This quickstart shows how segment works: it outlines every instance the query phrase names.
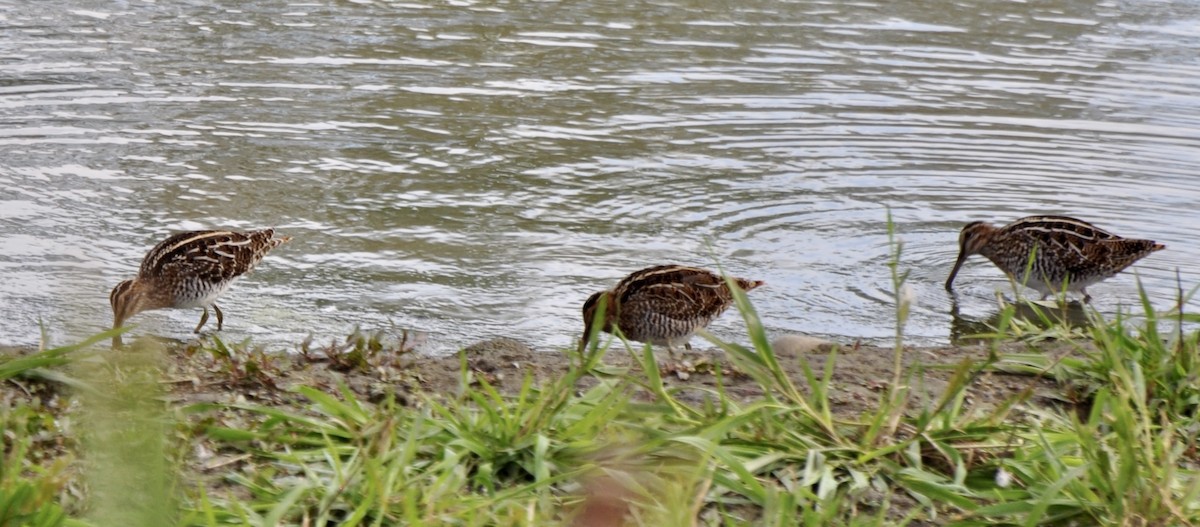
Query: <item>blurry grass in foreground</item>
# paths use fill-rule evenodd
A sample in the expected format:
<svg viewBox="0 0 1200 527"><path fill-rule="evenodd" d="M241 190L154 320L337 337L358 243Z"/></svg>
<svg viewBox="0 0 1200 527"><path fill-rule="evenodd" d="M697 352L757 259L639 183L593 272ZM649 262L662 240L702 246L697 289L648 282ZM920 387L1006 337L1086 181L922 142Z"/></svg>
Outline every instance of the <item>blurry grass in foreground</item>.
<svg viewBox="0 0 1200 527"><path fill-rule="evenodd" d="M79 392L80 409L78 413L84 449L83 463L90 496L90 506L85 515L89 522L98 526L138 525L174 525L178 508L175 498L175 484L179 474L167 452L173 426L164 401L160 378L161 364L166 358L164 347L147 339L140 339L127 348L91 355L73 363L78 375L90 388Z"/></svg>

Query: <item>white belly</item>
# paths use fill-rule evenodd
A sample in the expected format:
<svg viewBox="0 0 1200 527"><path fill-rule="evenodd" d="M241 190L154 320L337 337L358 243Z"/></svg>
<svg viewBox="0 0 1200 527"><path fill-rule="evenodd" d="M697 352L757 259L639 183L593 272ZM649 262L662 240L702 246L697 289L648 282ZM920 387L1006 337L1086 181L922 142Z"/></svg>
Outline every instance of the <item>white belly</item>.
<svg viewBox="0 0 1200 527"><path fill-rule="evenodd" d="M219 284L205 284L205 286L199 286L187 289L190 294L176 295L176 301L172 307L179 308L183 308L210 307L231 285L236 278Z"/></svg>

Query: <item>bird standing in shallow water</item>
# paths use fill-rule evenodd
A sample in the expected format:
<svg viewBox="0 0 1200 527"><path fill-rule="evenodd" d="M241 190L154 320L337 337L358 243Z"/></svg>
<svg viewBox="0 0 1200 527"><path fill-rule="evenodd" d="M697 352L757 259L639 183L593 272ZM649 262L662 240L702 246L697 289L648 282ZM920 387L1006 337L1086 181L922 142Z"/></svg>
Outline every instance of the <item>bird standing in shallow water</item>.
<svg viewBox="0 0 1200 527"><path fill-rule="evenodd" d="M681 344L690 350L688 340L695 331L705 327L733 303L733 294L721 276L703 269L678 265L664 265L647 268L630 274L610 290L594 293L583 304L584 331L580 351L586 346L591 336L596 312L603 300L605 304L604 318L600 329L611 334L616 327L629 340L666 346L673 356L675 346ZM763 285L762 281L733 278L734 282L745 292Z"/></svg>
<svg viewBox="0 0 1200 527"><path fill-rule="evenodd" d="M208 320L208 306L212 307L216 314L218 332L223 326L223 314L214 301L240 276L251 271L270 250L290 240L290 237L274 238L274 228L245 233L212 230L185 232L173 235L155 246L145 255L136 278L119 283L110 293L110 301L114 316L114 329L123 325L126 320L143 311L167 308L205 308L200 321L194 331L198 333Z"/></svg>
<svg viewBox="0 0 1200 527"><path fill-rule="evenodd" d="M1085 288L1115 275L1150 253L1164 249L1165 245L1149 240L1123 238L1096 227L1088 222L1064 216L1032 216L1022 218L1000 228L979 221L966 224L959 236L960 252L944 287L952 292L953 281L968 256L975 254L983 255L1013 279L1042 293L1043 299L1051 293L1064 290L1078 292L1084 295L1084 303L1091 300Z"/></svg>

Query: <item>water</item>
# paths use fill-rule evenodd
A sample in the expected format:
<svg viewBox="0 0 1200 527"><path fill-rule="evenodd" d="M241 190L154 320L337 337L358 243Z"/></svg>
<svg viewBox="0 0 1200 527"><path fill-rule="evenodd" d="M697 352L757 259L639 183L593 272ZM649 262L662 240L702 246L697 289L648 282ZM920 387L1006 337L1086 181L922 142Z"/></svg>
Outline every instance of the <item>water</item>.
<svg viewBox="0 0 1200 527"><path fill-rule="evenodd" d="M226 296L226 338L287 344L311 333L327 339L353 328L410 328L426 333L429 351L444 352L483 338L511 335L544 349L569 346L581 328L579 308L587 295L642 267L667 261L714 266L769 283L751 294L770 332L800 332L841 340L886 340L894 331L885 218L890 207L919 303L907 328L915 343L945 343L962 321L985 320L995 312L994 290L1008 288L1000 272L977 256L960 274L957 312L941 285L955 257L957 229L970 220L1007 221L1036 212L1076 215L1124 235L1151 238L1169 245L1135 267L1156 306L1172 305L1177 269L1186 288L1200 283L1200 177L1200 6L1187 2L806 2L750 1L572 2L136 2L0 0L0 344L36 343L41 323L58 340L100 330L112 322L106 296L155 242L180 229L276 227L294 238ZM199 312L157 311L135 317L141 331L187 339ZM1091 288L1095 306L1109 314L1137 300L1135 276L1130 272ZM713 329L737 336L737 316L728 313Z"/></svg>

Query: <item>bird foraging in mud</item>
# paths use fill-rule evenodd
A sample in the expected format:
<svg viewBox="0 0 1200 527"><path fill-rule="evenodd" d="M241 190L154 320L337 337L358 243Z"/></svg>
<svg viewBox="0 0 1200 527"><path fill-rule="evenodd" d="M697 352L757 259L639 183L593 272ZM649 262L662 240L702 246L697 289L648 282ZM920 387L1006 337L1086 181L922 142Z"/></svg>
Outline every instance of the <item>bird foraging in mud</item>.
<svg viewBox="0 0 1200 527"><path fill-rule="evenodd" d="M208 308L212 307L216 314L218 331L223 327L223 313L215 302L232 284L237 278L251 271L269 251L290 240L287 236L275 238L273 228L245 233L213 230L185 232L173 235L154 246L144 257L136 277L119 283L110 294L110 302L114 316L113 329L120 327L131 317L144 311L168 308L203 308L203 313L194 331L198 333L208 320Z"/></svg>
<svg viewBox="0 0 1200 527"><path fill-rule="evenodd" d="M733 303L733 295L723 277L704 269L679 265L661 265L636 271L623 279L612 289L595 293L586 300L582 309L584 328L580 351L586 346L592 336L596 313L602 303L606 306L599 329L610 334L617 328L626 339L640 342L666 346L673 357L677 345L690 350L689 338L699 329L704 328ZM732 278L739 288L747 292L763 285L762 281Z"/></svg>

